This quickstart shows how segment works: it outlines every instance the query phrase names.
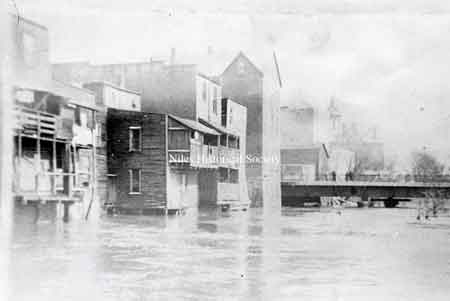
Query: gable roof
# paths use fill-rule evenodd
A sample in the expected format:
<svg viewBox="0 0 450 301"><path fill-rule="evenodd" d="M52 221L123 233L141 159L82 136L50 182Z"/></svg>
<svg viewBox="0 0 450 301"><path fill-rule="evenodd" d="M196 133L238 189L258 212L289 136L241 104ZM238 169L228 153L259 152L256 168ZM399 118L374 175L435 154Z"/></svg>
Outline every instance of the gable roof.
<svg viewBox="0 0 450 301"><path fill-rule="evenodd" d="M233 65L238 61L238 59L242 58L247 61L250 66L262 77L264 76L264 73L257 67L256 66L241 50L238 54L232 61L225 69L222 73L222 75L228 71L231 67Z"/></svg>

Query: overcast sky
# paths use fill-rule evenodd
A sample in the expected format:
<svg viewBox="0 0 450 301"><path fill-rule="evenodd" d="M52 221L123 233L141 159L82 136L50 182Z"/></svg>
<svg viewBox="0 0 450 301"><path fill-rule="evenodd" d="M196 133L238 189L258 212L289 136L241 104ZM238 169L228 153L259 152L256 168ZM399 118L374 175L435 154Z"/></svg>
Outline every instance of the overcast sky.
<svg viewBox="0 0 450 301"><path fill-rule="evenodd" d="M359 105L364 113L356 117L379 124L389 152L398 151L403 155L413 149L421 149L425 146L443 158L449 159L450 145L450 1L426 0L380 0L376 1L362 0L333 1L329 0L299 1L246 1L240 0L210 1L94 0L15 0L20 13L47 26L50 32L51 60L59 61L88 60L94 62L109 62L147 60L151 57L167 58L171 47L176 47L179 57L202 57L210 45L215 52L230 56L242 49L257 61L265 60L262 50L276 50L284 83L285 101L294 102L300 96L313 104L323 108L331 96Z"/></svg>

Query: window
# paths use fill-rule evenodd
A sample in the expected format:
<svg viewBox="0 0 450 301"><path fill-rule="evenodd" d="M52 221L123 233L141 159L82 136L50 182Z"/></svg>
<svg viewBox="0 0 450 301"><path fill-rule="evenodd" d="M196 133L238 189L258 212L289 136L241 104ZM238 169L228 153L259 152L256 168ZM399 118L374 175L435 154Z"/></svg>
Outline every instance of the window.
<svg viewBox="0 0 450 301"><path fill-rule="evenodd" d="M130 186L129 193L132 194L137 194L141 192L141 170L139 169L129 169L129 176Z"/></svg>
<svg viewBox="0 0 450 301"><path fill-rule="evenodd" d="M233 121L233 111L232 107L230 107L229 121L229 125L230 127Z"/></svg>
<svg viewBox="0 0 450 301"><path fill-rule="evenodd" d="M235 169L230 169L229 179L230 183L239 183L239 171Z"/></svg>
<svg viewBox="0 0 450 301"><path fill-rule="evenodd" d="M75 123L79 126L87 128L94 129L95 125L94 119L94 115L93 111L85 108L80 107L76 107L75 112Z"/></svg>
<svg viewBox="0 0 450 301"><path fill-rule="evenodd" d="M141 140L141 127L130 127L129 130L129 151L141 151L141 145L142 147Z"/></svg>

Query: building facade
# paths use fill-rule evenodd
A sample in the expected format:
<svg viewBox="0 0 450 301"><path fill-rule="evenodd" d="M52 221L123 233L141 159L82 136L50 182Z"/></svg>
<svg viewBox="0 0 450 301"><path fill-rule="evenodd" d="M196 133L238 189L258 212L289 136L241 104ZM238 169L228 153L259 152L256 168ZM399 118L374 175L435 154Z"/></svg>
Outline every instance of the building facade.
<svg viewBox="0 0 450 301"><path fill-rule="evenodd" d="M166 114L108 109L107 119L108 135L108 168L110 179L109 201L114 212L143 214L162 213L167 214L179 212L187 208L197 208L200 202L205 201L214 206L230 205L234 201L238 202L240 197L239 187L231 178L238 180L239 175L232 172L233 166L238 171L238 160L227 169L222 166L219 158L234 151L229 147L221 147L220 142L221 133L194 120ZM219 175L225 178L219 179ZM225 170L226 174L221 169Z"/></svg>
<svg viewBox="0 0 450 301"><path fill-rule="evenodd" d="M96 186L94 180L96 176L95 160L96 128L95 116L98 109L95 103L95 95L87 90L69 85L52 79L48 54L48 32L46 28L29 20L11 15L13 33L12 50L12 97L14 104L12 116L14 142L13 165L13 192L18 210L25 205L33 204L38 212L40 206L64 204L64 217L69 218L69 205L74 203L79 204L77 212L85 217L96 203Z"/></svg>
<svg viewBox="0 0 450 301"><path fill-rule="evenodd" d="M116 86L108 82L100 81L95 81L82 84L84 88L94 93L96 98L95 102L98 108L96 115L96 121L97 125L96 129L97 133L96 150L96 158L97 178L96 176L97 194L98 202L103 205L109 203L110 201L108 197L109 185L114 182L115 178L108 173L107 158L107 137L108 133L107 120L107 109L112 108L122 110L137 111L141 111L141 99L139 93Z"/></svg>
<svg viewBox="0 0 450 301"><path fill-rule="evenodd" d="M281 203L280 178L280 128L279 124L280 104L279 86L274 85L269 75L265 80L263 72L256 67L241 51L222 73L220 77L222 85L222 97L228 97L247 108L246 171L249 195L253 206L260 207L264 204L274 204L275 209Z"/></svg>
<svg viewBox="0 0 450 301"><path fill-rule="evenodd" d="M318 145L314 145L292 148L286 148L281 150L281 172L283 182L308 182L320 180L328 180L328 160L330 156L326 147L323 143Z"/></svg>

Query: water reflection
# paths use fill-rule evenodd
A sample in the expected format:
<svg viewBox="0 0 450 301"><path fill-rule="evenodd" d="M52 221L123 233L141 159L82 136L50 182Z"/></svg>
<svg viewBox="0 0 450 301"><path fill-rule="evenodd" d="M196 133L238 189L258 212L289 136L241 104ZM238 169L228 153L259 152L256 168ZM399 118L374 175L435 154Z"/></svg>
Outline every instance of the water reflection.
<svg viewBox="0 0 450 301"><path fill-rule="evenodd" d="M96 221L63 223L52 218L36 223L14 224L10 240L8 257L9 283L12 293L10 300L211 300L219 299L234 300L250 299L255 300L362 300L373 299L396 300L400 299L423 300L432 296L434 300L445 300L448 295L450 246L449 236L450 216L443 216L427 224L414 222L415 210L356 209L345 211L341 214L329 209L311 211L284 209L282 214L268 216L261 209L226 214L216 211L189 212L186 216L168 217L138 217L132 216L104 217Z"/></svg>

